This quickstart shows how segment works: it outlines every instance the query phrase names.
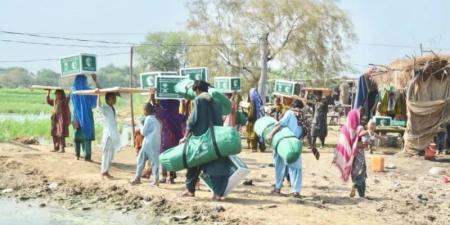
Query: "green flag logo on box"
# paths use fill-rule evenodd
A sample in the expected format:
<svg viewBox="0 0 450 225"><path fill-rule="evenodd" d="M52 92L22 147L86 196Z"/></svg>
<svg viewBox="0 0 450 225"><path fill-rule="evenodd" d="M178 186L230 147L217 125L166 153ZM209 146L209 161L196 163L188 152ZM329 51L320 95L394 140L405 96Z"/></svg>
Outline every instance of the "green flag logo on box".
<svg viewBox="0 0 450 225"><path fill-rule="evenodd" d="M156 85L156 98L159 99L182 99L182 96L178 95L175 91L175 85L180 81L184 79L186 79L182 76L157 76L155 77Z"/></svg>
<svg viewBox="0 0 450 225"><path fill-rule="evenodd" d="M200 80L207 81L208 75L208 71L206 67L197 67L195 68L181 68L180 71L180 75L189 77L192 80Z"/></svg>
<svg viewBox="0 0 450 225"><path fill-rule="evenodd" d="M95 73L97 68L96 56L92 54L88 54L83 53L79 54L66 57L61 58L60 60L61 72L61 76L64 77L72 76L80 74L88 74Z"/></svg>
<svg viewBox="0 0 450 225"><path fill-rule="evenodd" d="M275 94L289 96L298 95L300 92L300 84L299 84L296 82L280 80L276 80L275 82L275 86L274 91L275 89Z"/></svg>
<svg viewBox="0 0 450 225"><path fill-rule="evenodd" d="M225 93L230 93L236 91L240 91L241 87L240 82L241 82L239 77L215 77L214 80L214 86L219 90Z"/></svg>
<svg viewBox="0 0 450 225"><path fill-rule="evenodd" d="M179 74L176 72L170 72L172 71L166 72L157 71L155 72L151 72L141 73L140 76L140 84L142 89L155 88L156 86L156 76L176 76Z"/></svg>

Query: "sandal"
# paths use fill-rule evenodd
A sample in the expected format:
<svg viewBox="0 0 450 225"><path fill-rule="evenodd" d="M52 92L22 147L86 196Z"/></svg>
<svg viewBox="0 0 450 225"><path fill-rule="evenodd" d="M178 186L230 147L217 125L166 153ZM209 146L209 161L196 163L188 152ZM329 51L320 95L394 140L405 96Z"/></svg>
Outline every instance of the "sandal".
<svg viewBox="0 0 450 225"><path fill-rule="evenodd" d="M291 193L291 196L295 198L301 198L302 196L297 192L293 192L295 193Z"/></svg>
<svg viewBox="0 0 450 225"><path fill-rule="evenodd" d="M159 181L159 183L166 183L167 181L167 179L165 178L161 178Z"/></svg>
<svg viewBox="0 0 450 225"><path fill-rule="evenodd" d="M141 183L140 179L134 179L129 182L131 185L136 185L141 184Z"/></svg>
<svg viewBox="0 0 450 225"><path fill-rule="evenodd" d="M281 190L279 189L273 188L275 189L271 190L270 194L275 195L281 195Z"/></svg>
<svg viewBox="0 0 450 225"><path fill-rule="evenodd" d="M183 191L179 196L180 197L195 197L195 194L187 190Z"/></svg>
<svg viewBox="0 0 450 225"><path fill-rule="evenodd" d="M212 201L216 201L217 202L221 201L221 198L219 196L215 195L213 195L212 200Z"/></svg>
<svg viewBox="0 0 450 225"><path fill-rule="evenodd" d="M351 192L350 191L350 196L351 198L355 197L356 191L356 189L353 185Z"/></svg>
<svg viewBox="0 0 450 225"><path fill-rule="evenodd" d="M317 161L318 159L319 161L320 156L320 152L315 148L312 148L312 152L314 155Z"/></svg>

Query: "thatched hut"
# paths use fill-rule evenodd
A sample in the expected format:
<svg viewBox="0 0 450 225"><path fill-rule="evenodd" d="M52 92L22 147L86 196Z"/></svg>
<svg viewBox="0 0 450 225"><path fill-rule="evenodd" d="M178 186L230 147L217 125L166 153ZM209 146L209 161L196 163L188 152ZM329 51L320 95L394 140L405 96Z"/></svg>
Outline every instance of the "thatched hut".
<svg viewBox="0 0 450 225"><path fill-rule="evenodd" d="M379 88L393 86L398 89L406 89L407 117L408 117L406 131L404 137L405 144L404 146L406 151L412 151L420 152L433 140L442 125L448 122L448 118L450 114L450 55L438 55L433 54L413 59L401 59L393 62L385 67L381 67L377 72L373 74L372 80L376 82Z"/></svg>

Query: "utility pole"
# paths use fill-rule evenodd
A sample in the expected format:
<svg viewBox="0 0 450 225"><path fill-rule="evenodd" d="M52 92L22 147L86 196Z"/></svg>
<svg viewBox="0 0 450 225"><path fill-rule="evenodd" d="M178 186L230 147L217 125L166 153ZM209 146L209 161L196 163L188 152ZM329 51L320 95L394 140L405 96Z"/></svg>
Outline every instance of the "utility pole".
<svg viewBox="0 0 450 225"><path fill-rule="evenodd" d="M134 140L135 136L134 137L135 133L134 115L133 100L133 93L130 93L130 101L131 113L131 117L132 139L133 137L132 141ZM133 87L133 47L131 47L130 50L130 65L129 65L130 81L129 86L130 88Z"/></svg>
<svg viewBox="0 0 450 225"><path fill-rule="evenodd" d="M266 91L268 76L268 41L269 33L264 33L262 37L261 36L260 44L261 64L261 73L258 85L258 91L261 96L263 103L265 103L266 99Z"/></svg>
<svg viewBox="0 0 450 225"><path fill-rule="evenodd" d="M421 42L420 44L420 48L421 56L423 56L423 47Z"/></svg>

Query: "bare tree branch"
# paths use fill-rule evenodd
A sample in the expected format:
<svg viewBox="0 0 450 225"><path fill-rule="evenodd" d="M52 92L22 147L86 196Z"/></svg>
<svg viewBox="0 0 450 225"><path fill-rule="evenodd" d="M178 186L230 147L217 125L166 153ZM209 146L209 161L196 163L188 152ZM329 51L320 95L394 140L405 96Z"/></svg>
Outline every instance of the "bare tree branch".
<svg viewBox="0 0 450 225"><path fill-rule="evenodd" d="M286 46L289 43L290 39L291 36L293 32L297 27L297 22L298 22L300 18L298 16L293 22L289 29L289 30L286 35L281 45L274 53L269 55L268 57L268 61L269 61L275 58L275 56L281 52Z"/></svg>
<svg viewBox="0 0 450 225"><path fill-rule="evenodd" d="M253 75L254 73L251 69L245 66L239 66L231 62L231 61L228 55L221 51L223 49L219 49L219 56L225 61L226 65L230 66L230 67L238 69L243 70Z"/></svg>

